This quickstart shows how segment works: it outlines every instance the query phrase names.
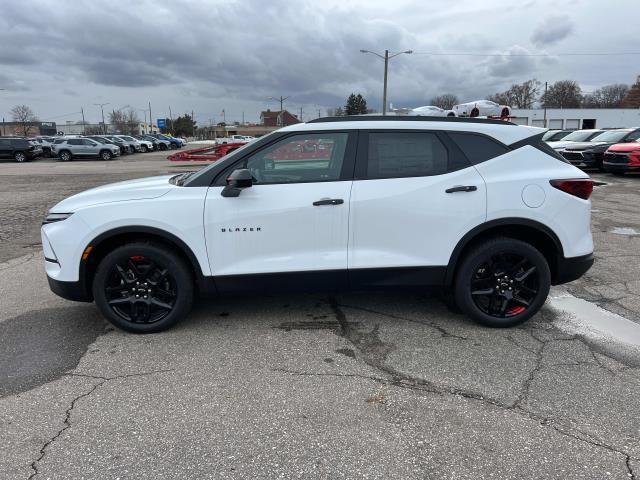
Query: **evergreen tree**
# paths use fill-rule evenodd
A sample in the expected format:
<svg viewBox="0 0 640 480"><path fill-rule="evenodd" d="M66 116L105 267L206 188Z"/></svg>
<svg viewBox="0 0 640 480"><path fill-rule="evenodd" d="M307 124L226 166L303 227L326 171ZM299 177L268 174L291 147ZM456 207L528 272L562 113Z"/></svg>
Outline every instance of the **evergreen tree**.
<svg viewBox="0 0 640 480"><path fill-rule="evenodd" d="M368 110L366 101L361 94L357 94L352 93L348 98L344 110L346 115L355 115L366 114Z"/></svg>

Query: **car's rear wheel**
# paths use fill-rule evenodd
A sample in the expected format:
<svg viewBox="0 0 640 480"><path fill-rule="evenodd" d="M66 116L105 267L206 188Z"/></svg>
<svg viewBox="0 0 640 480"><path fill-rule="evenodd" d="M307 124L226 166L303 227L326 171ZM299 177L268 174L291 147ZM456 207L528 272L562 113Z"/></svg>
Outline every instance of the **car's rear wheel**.
<svg viewBox="0 0 640 480"><path fill-rule="evenodd" d="M111 160L112 156L111 152L105 150L101 152L100 157L101 159L106 161Z"/></svg>
<svg viewBox="0 0 640 480"><path fill-rule="evenodd" d="M478 108L476 107L474 107L471 111L469 115L471 117L478 117L480 113Z"/></svg>
<svg viewBox="0 0 640 480"><path fill-rule="evenodd" d="M162 143L161 143L159 147L160 150L163 151L167 150L167 148L168 148L166 144Z"/></svg>
<svg viewBox="0 0 640 480"><path fill-rule="evenodd" d="M23 152L15 152L14 154L14 158L16 162L22 163L27 161L27 157L25 153Z"/></svg>
<svg viewBox="0 0 640 480"><path fill-rule="evenodd" d="M454 290L456 302L462 311L480 324L491 327L511 327L527 320L540 310L546 299L550 288L550 269L544 256L533 246L520 240L503 237L495 237L476 246L464 257L456 275Z"/></svg>
<svg viewBox="0 0 640 480"><path fill-rule="evenodd" d="M61 161L70 161L72 157L71 153L68 151L64 150L59 153L59 155L58 155Z"/></svg>
<svg viewBox="0 0 640 480"><path fill-rule="evenodd" d="M503 108L501 112L501 117L508 117L510 113L508 108Z"/></svg>
<svg viewBox="0 0 640 480"><path fill-rule="evenodd" d="M177 145L173 143L170 144L170 149L175 150L173 149L177 149Z"/></svg>
<svg viewBox="0 0 640 480"><path fill-rule="evenodd" d="M96 304L106 318L113 324L121 329L136 333L151 333L166 330L187 315L191 307L193 299L193 279L189 269L183 260L164 247L156 244L138 242L125 245L110 252L100 263L96 271L93 284L93 293Z"/></svg>

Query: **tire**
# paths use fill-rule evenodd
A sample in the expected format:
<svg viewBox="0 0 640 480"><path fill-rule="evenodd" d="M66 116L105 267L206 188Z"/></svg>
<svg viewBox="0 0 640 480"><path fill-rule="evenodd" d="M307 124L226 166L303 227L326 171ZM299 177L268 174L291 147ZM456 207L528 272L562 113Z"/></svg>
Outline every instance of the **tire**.
<svg viewBox="0 0 640 480"><path fill-rule="evenodd" d="M21 163L23 163L27 161L28 159L25 153L20 151L16 152L15 152L13 156L16 162Z"/></svg>
<svg viewBox="0 0 640 480"><path fill-rule="evenodd" d="M154 243L136 242L119 247L108 253L99 264L94 277L93 286L93 293L96 305L108 321L117 327L133 333L153 333L163 331L173 326L187 315L192 306L194 291L194 281L189 268L181 259L163 246Z"/></svg>
<svg viewBox="0 0 640 480"><path fill-rule="evenodd" d="M58 156L60 160L66 162L71 160L72 158L72 153L66 150L62 150L64 151L59 152Z"/></svg>
<svg viewBox="0 0 640 480"><path fill-rule="evenodd" d="M170 149L173 150L177 149L177 145L173 143L170 144Z"/></svg>
<svg viewBox="0 0 640 480"><path fill-rule="evenodd" d="M447 117L454 117L456 116L455 113L451 112L450 111L447 115Z"/></svg>
<svg viewBox="0 0 640 480"><path fill-rule="evenodd" d="M523 241L505 237L496 237L487 240L476 246L466 254L459 265L454 283L454 292L456 303L465 314L475 321L485 326L497 328L511 327L523 323L537 313L543 305L549 292L551 280L550 270L546 259L535 247Z"/></svg>
<svg viewBox="0 0 640 480"><path fill-rule="evenodd" d="M144 143L141 147L141 151L142 153L146 153L148 152L148 148Z"/></svg>
<svg viewBox="0 0 640 480"><path fill-rule="evenodd" d="M159 146L159 150L162 151L166 151L168 148L166 144L162 143Z"/></svg>
<svg viewBox="0 0 640 480"><path fill-rule="evenodd" d="M479 113L479 109L476 107L474 107L471 111L469 115L469 116L473 118L474 117L478 117L480 112Z"/></svg>
<svg viewBox="0 0 640 480"><path fill-rule="evenodd" d="M108 161L112 159L112 155L110 151L105 150L101 152L100 153L100 158L105 161Z"/></svg>
<svg viewBox="0 0 640 480"><path fill-rule="evenodd" d="M127 148L129 148L129 153L131 154L135 154L136 152L135 147L131 145Z"/></svg>
<svg viewBox="0 0 640 480"><path fill-rule="evenodd" d="M509 109L505 107L505 108L502 109L501 113L501 117L508 117L510 114Z"/></svg>
<svg viewBox="0 0 640 480"><path fill-rule="evenodd" d="M52 153L50 148L48 147L44 147L43 150L43 156L47 157L47 158L52 156Z"/></svg>

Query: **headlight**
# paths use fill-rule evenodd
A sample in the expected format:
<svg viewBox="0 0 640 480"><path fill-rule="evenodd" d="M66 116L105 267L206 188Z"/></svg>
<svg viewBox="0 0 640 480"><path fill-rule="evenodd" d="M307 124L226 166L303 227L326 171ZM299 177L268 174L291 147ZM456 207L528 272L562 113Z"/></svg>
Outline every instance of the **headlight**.
<svg viewBox="0 0 640 480"><path fill-rule="evenodd" d="M61 221L65 220L70 217L73 213L49 213L45 218L42 223L43 225Z"/></svg>

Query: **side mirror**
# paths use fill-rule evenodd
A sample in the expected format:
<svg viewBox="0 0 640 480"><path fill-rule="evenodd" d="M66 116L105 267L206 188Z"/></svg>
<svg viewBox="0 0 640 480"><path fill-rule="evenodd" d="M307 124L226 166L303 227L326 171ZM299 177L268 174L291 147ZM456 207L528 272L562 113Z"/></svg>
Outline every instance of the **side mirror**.
<svg viewBox="0 0 640 480"><path fill-rule="evenodd" d="M243 189L251 187L253 183L253 179L251 173L248 169L237 169L232 172L227 179L227 186L222 190L221 195L224 197L238 197Z"/></svg>

